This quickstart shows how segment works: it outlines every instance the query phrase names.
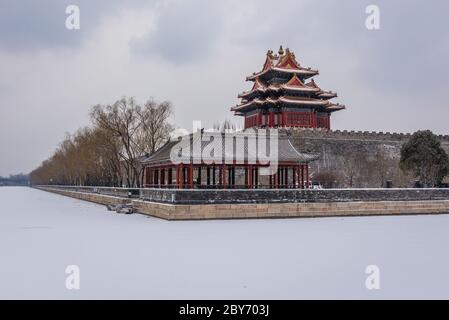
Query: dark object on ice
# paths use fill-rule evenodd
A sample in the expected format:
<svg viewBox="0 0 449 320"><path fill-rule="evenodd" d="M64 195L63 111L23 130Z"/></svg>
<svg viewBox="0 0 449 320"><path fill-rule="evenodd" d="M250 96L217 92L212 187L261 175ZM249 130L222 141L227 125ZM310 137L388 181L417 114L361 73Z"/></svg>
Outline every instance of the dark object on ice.
<svg viewBox="0 0 449 320"><path fill-rule="evenodd" d="M438 185L438 188L449 188L449 183L442 183Z"/></svg>
<svg viewBox="0 0 449 320"><path fill-rule="evenodd" d="M132 214L134 213L134 209L132 205L130 204L122 204L120 205L108 205L106 206L108 211L114 211L117 213Z"/></svg>
<svg viewBox="0 0 449 320"><path fill-rule="evenodd" d="M422 188L424 187L422 183L418 180L415 180L414 183L413 188Z"/></svg>
<svg viewBox="0 0 449 320"><path fill-rule="evenodd" d="M393 184L392 180L387 180L386 183L386 188L393 188Z"/></svg>

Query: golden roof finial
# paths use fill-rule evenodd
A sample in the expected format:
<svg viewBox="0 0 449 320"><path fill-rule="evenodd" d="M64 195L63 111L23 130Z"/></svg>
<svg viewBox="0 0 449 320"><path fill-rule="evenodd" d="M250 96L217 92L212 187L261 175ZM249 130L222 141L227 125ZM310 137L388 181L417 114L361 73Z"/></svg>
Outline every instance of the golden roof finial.
<svg viewBox="0 0 449 320"><path fill-rule="evenodd" d="M283 55L284 54L284 50L282 46L283 45L281 45L278 52L280 54L278 55Z"/></svg>

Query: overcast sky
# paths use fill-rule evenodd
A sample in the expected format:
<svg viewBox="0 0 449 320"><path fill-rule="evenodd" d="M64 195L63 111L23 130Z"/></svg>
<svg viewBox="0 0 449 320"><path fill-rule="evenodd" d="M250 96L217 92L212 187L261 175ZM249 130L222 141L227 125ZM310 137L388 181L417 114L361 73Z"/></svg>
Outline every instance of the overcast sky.
<svg viewBox="0 0 449 320"><path fill-rule="evenodd" d="M237 94L252 87L244 80L246 76L261 69L268 49L277 50L280 44L290 48L303 66L319 69L320 74L315 80L324 89L339 92L337 101L346 105L348 109L332 115L332 128L337 129L401 132L410 132L420 129L430 129L438 133L448 133L449 110L447 100L449 77L449 1L316 0L266 1L257 0L185 1L52 0L0 0L0 175L30 171L51 154L66 133L89 124L88 113L91 105L112 103L124 95L133 96L142 102L152 96L157 100L170 100L174 105L174 125L190 129L192 120L202 120L206 127L225 119L240 121L228 109L238 103ZM374 3L380 7L380 30L369 30L365 27L366 7ZM81 13L80 30L67 30L65 8L71 4L78 5Z"/></svg>

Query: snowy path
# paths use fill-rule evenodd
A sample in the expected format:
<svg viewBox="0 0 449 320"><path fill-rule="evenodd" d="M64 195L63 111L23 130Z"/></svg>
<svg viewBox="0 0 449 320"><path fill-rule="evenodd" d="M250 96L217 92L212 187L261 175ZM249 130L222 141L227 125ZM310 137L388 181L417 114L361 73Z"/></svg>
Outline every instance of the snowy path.
<svg viewBox="0 0 449 320"><path fill-rule="evenodd" d="M118 215L109 213L101 206L28 188L0 188L0 298L135 298L238 299L265 298L269 299L332 298L449 298L449 215L427 216L262 220L242 220L185 222L169 222L140 215ZM381 290L371 292L365 288L365 266L374 264L381 268ZM66 265L79 265L81 272L81 290L71 292L65 288Z"/></svg>

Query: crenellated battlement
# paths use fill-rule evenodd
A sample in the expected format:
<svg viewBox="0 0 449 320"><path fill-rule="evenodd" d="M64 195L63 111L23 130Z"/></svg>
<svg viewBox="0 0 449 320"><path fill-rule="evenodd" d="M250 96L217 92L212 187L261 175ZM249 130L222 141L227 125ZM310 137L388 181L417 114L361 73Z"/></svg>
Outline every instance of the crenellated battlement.
<svg viewBox="0 0 449 320"><path fill-rule="evenodd" d="M406 141L411 138L411 133L380 132L370 131L341 130L329 130L318 128L282 128L280 132L285 132L288 134L299 135L303 137L312 138L325 138L329 139L350 140L369 140L391 142L397 142L402 143ZM438 138L443 142L441 143L449 144L449 135L438 135Z"/></svg>

